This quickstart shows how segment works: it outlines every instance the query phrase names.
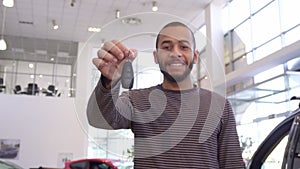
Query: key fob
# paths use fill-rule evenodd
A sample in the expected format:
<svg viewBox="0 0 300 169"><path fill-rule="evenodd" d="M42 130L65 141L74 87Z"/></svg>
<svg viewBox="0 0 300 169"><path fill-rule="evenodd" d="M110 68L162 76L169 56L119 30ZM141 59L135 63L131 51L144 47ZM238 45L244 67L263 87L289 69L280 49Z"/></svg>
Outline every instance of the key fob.
<svg viewBox="0 0 300 169"><path fill-rule="evenodd" d="M133 87L134 77L133 69L131 61L130 62L129 60L125 62L123 68L121 78L122 87L126 89L131 89Z"/></svg>

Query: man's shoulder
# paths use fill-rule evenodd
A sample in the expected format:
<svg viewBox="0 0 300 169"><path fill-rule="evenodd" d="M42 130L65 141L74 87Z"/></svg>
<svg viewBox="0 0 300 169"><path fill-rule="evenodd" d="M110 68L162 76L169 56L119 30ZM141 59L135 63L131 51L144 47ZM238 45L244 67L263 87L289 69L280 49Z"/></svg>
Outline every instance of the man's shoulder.
<svg viewBox="0 0 300 169"><path fill-rule="evenodd" d="M199 90L200 96L203 97L212 97L216 99L216 98L221 99L226 99L226 92L222 93L208 89L202 88L200 86Z"/></svg>

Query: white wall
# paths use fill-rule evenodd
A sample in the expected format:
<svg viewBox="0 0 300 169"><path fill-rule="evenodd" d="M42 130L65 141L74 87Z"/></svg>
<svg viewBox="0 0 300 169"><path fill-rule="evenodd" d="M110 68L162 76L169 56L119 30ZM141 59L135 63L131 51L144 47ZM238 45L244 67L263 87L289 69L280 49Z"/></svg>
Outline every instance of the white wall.
<svg viewBox="0 0 300 169"><path fill-rule="evenodd" d="M32 168L41 166L50 167L62 167L64 166L59 166L58 157L60 153L72 153L73 159L80 158L86 156L86 140L87 136L78 119L77 110L75 107L75 102L74 98L60 98L20 95L16 95L0 94L0 139L20 139L20 150L18 159L12 161L26 168Z"/></svg>

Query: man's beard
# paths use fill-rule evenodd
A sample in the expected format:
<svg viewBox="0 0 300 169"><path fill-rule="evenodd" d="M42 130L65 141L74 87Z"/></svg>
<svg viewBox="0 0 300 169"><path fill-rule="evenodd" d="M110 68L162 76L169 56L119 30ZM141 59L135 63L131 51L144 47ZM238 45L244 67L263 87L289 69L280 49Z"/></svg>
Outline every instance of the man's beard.
<svg viewBox="0 0 300 169"><path fill-rule="evenodd" d="M184 70L186 71L181 75L173 76L169 74L169 73L164 70L163 66L159 63L160 70L164 76L165 79L170 82L181 82L185 79L186 79L187 76L189 76L193 67L193 64L191 63L189 64L188 69Z"/></svg>

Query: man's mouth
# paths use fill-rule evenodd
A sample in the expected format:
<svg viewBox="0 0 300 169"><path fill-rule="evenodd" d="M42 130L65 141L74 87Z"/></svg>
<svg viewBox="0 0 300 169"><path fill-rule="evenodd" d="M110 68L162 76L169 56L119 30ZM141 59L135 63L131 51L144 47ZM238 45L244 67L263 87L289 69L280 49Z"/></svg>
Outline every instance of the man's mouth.
<svg viewBox="0 0 300 169"><path fill-rule="evenodd" d="M172 66L183 66L187 65L183 60L175 59L171 60L167 63L167 65Z"/></svg>
<svg viewBox="0 0 300 169"><path fill-rule="evenodd" d="M172 63L168 65L172 66L184 66L186 64L180 63Z"/></svg>

